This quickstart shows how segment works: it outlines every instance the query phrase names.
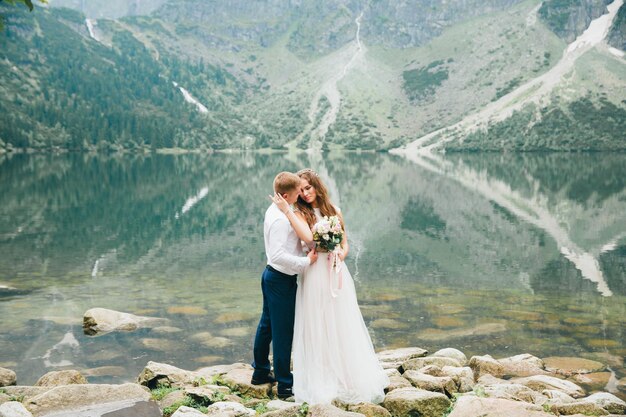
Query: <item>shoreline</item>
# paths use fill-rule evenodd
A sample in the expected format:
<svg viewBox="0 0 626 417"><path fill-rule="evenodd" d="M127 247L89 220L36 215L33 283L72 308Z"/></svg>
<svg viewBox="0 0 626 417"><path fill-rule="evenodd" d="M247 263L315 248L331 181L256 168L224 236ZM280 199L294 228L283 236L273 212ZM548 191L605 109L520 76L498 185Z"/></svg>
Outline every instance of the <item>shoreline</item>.
<svg viewBox="0 0 626 417"><path fill-rule="evenodd" d="M209 366L192 371L161 363L149 361L134 383L110 384L90 384L80 372L75 370L52 371L43 376L32 386L20 386L14 371L0 368L0 416L39 417L84 417L108 415L142 417L258 416L275 417L297 416L302 417L411 417L417 415L425 417L464 417L525 415L539 417L559 415L626 415L626 377L604 384L611 367L600 362L574 357L553 357L541 359L529 354L522 354L499 359L486 355L468 358L456 348L445 348L431 354L427 350L417 347L384 350L377 353L381 365L391 381L381 404L365 403L351 404L336 400L330 405L313 405L277 400L275 384L251 385L252 366L244 363Z"/></svg>

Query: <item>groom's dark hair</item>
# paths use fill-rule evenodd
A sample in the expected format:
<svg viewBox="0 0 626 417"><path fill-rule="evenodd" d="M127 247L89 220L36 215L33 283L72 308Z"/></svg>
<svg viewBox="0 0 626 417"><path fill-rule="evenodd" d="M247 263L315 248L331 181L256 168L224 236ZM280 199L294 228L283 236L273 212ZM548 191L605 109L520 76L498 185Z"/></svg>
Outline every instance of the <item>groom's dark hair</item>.
<svg viewBox="0 0 626 417"><path fill-rule="evenodd" d="M281 195L292 191L300 186L301 180L296 174L289 172L280 172L275 178L273 183L274 191Z"/></svg>

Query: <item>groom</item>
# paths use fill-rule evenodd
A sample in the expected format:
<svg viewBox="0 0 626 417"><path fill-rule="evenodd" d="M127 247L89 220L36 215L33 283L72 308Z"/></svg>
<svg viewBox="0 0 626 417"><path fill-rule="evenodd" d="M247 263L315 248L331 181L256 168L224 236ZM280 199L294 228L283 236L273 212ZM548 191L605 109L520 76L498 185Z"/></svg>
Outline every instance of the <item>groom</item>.
<svg viewBox="0 0 626 417"><path fill-rule="evenodd" d="M264 237L267 265L262 275L263 308L254 343L254 370L251 383L256 385L278 381L278 397L284 399L292 396L293 375L290 370L291 352L293 335L297 284L296 279L298 273L302 273L306 267L317 260L317 251L310 251L307 256L303 256L300 241L290 223L288 216L295 216L290 210L285 214L274 203L265 212L264 229ZM296 202L299 194L301 179L295 174L288 172L281 172L275 177L273 185L275 193L281 195L290 205ZM270 364L269 359L270 343L273 343L273 357L275 377L270 373Z"/></svg>

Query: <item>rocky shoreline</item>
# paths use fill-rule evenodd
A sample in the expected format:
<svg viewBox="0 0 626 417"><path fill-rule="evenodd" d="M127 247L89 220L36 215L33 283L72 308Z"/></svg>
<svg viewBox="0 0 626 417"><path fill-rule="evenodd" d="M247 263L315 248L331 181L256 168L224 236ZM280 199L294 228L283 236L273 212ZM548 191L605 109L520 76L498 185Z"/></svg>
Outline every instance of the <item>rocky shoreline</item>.
<svg viewBox="0 0 626 417"><path fill-rule="evenodd" d="M194 371L184 370L168 364L148 362L135 383L113 385L89 383L78 370L55 371L42 376L34 386L18 386L15 372L0 367L0 417L199 417L203 416L226 417L262 416L267 417L415 417L497 417L570 415L575 416L626 415L626 377L611 384L616 395L604 391L604 379L597 376L606 372L606 365L589 359L556 357L540 359L527 353L496 360L489 355L468 357L455 348L443 349L429 355L425 349L415 347L386 350L377 354L391 381L382 404L348 404L337 402L331 405L307 405L276 399L276 387L269 384L256 386L250 384L252 367L243 363L205 367Z"/></svg>

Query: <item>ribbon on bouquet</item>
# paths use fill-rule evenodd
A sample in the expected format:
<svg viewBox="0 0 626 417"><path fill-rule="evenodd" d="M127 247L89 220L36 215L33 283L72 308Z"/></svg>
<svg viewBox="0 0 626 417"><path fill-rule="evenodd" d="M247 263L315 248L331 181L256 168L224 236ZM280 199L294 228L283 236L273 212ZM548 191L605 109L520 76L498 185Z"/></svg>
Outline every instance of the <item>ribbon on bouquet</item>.
<svg viewBox="0 0 626 417"><path fill-rule="evenodd" d="M338 295L336 291L341 290L343 285L343 279L342 268L343 264L340 258L337 249L333 251L328 253L329 277L330 290L332 298L336 298Z"/></svg>

